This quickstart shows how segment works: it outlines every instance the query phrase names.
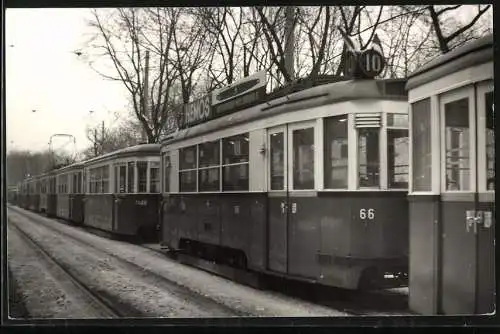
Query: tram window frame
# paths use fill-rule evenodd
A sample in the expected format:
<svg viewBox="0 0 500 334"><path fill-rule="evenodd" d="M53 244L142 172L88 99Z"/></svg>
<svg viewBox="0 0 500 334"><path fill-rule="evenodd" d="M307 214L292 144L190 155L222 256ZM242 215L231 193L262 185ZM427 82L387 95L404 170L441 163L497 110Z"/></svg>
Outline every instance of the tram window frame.
<svg viewBox="0 0 500 334"><path fill-rule="evenodd" d="M109 190L110 176L109 169L109 165L105 165L101 167L102 178L101 179L101 193L105 193L104 194L111 192Z"/></svg>
<svg viewBox="0 0 500 334"><path fill-rule="evenodd" d="M198 155L198 192L219 192L221 189L221 154L222 144L221 140L217 140L213 141L207 142L198 145L197 151ZM213 180L216 174L215 180L210 181L211 177ZM203 155L205 151L208 155Z"/></svg>
<svg viewBox="0 0 500 334"><path fill-rule="evenodd" d="M468 95L462 95L452 100L443 100L441 110L443 118L443 134L444 140L442 149L444 154L443 183L444 191L449 192L469 192L473 190L473 186L472 175L473 171L472 160L473 148L471 144L472 129L473 125L470 120L471 116L472 101ZM465 103L467 104L466 115L461 112L465 110ZM458 169L454 168L457 162L460 165ZM459 119L453 118L459 114Z"/></svg>
<svg viewBox="0 0 500 334"><path fill-rule="evenodd" d="M198 151L198 145L193 145L179 149L179 192L198 192L198 157L197 149ZM186 157L193 152L194 162L186 162ZM187 183L183 182L183 180L188 175L192 182Z"/></svg>
<svg viewBox="0 0 500 334"><path fill-rule="evenodd" d="M127 169L127 164L120 164L119 167L119 191L118 193L122 194L127 192L127 173L128 167Z"/></svg>
<svg viewBox="0 0 500 334"><path fill-rule="evenodd" d="M249 161L250 145L249 132L239 134L221 139L222 162L221 160L222 188L222 192L241 191L248 191L250 182L249 171ZM237 142L244 144L237 144L241 147L237 150L242 154L238 154L233 150L232 154L230 153L229 147L235 147ZM240 177L236 178L233 177L239 173Z"/></svg>
<svg viewBox="0 0 500 334"><path fill-rule="evenodd" d="M135 161L131 161L127 162L127 184L126 193L133 194L131 193L135 193L135 165L136 167Z"/></svg>
<svg viewBox="0 0 500 334"><path fill-rule="evenodd" d="M148 166L149 170L149 193L160 193L161 189L160 188L161 184L160 169L161 169L160 162L154 161L150 161ZM153 178L154 173L155 175Z"/></svg>
<svg viewBox="0 0 500 334"><path fill-rule="evenodd" d="M484 141L485 155L484 157L485 161L485 183L486 181L485 190L488 192L495 192L495 126L494 103L494 91L490 90L483 93L484 103L484 111L486 114L484 115L485 123L485 137ZM490 169L490 163L492 164Z"/></svg>
<svg viewBox="0 0 500 334"><path fill-rule="evenodd" d="M381 149L380 145L381 129L378 125L377 127L361 127L357 128L357 163L358 189L381 189L381 174L382 170L381 161ZM366 138L365 151L366 164L362 165L361 163L362 159L362 141L361 139L366 133L377 137L370 141ZM366 166L366 173L365 171L366 178L362 178L362 166ZM369 155L376 158L376 162L372 161L369 161ZM376 152L373 153L368 150L373 148L376 148ZM373 172L369 173L369 168L373 168ZM370 146L367 144L369 143L373 144Z"/></svg>
<svg viewBox="0 0 500 334"><path fill-rule="evenodd" d="M409 181L409 127L408 129L409 121L409 115L400 113L387 113L386 115L387 147L386 145L387 153L387 183L388 189L408 189ZM397 139L406 138L405 148L401 152L406 155L406 164L396 165L397 160L396 143L391 139ZM396 175L405 175L406 181L396 181ZM406 170L406 172L400 173L396 173L397 168L402 168ZM404 122L394 122L398 117L405 118ZM402 135L396 137L398 134Z"/></svg>
<svg viewBox="0 0 500 334"><path fill-rule="evenodd" d="M324 118L324 176L324 186L326 190L341 189L348 189L349 177L349 147L348 134L349 128L348 123L348 114L338 115ZM340 144L340 157L332 157L332 151L334 140L344 140ZM332 179L334 170L339 170L341 169L345 169L345 179L336 178L338 179ZM345 166L343 165L333 166L333 160L340 161L345 160ZM342 131L338 131L342 125Z"/></svg>
<svg viewBox="0 0 500 334"><path fill-rule="evenodd" d="M172 172L171 159L170 152L165 152L165 153L162 158L163 160L163 171L164 175L163 182L163 192L168 193L170 193L171 182L170 178L171 170Z"/></svg>
<svg viewBox="0 0 500 334"><path fill-rule="evenodd" d="M137 175L138 185L137 189L137 193L147 193L148 189L148 161L144 160L138 160L140 161L136 161Z"/></svg>
<svg viewBox="0 0 500 334"><path fill-rule="evenodd" d="M286 158L286 152L287 148L286 143L286 133L283 129L269 134L269 183L270 191L284 191L286 186L286 174L287 176L286 169L287 167L285 162Z"/></svg>
<svg viewBox="0 0 500 334"><path fill-rule="evenodd" d="M431 120L431 98L427 98L411 103L411 111L410 115L411 123L411 137L410 144L412 148L412 162L410 167L411 173L411 187L410 192L428 192L432 191L432 143Z"/></svg>

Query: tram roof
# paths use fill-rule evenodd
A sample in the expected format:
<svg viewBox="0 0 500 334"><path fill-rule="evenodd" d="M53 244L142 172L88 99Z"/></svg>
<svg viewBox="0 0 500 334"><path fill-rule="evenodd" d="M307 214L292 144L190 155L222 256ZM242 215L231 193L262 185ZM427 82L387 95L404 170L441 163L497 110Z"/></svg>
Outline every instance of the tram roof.
<svg viewBox="0 0 500 334"><path fill-rule="evenodd" d="M84 161L82 164L85 165L106 160L113 158L127 156L141 155L141 156L149 154L155 155L159 155L160 151L160 144L141 144L121 149Z"/></svg>
<svg viewBox="0 0 500 334"><path fill-rule="evenodd" d="M288 112L321 106L327 104L364 99L408 100L404 87L406 79L382 79L378 80L370 79L355 79L325 84L289 94L269 101L264 101L257 105L220 117L192 127L180 130L163 140L162 145L179 141L219 130L244 123Z"/></svg>
<svg viewBox="0 0 500 334"><path fill-rule="evenodd" d="M494 57L493 50L493 35L488 35L454 49L447 53L437 57L410 75L406 87L407 90L417 87L455 72L466 68L484 63L489 61L493 61Z"/></svg>

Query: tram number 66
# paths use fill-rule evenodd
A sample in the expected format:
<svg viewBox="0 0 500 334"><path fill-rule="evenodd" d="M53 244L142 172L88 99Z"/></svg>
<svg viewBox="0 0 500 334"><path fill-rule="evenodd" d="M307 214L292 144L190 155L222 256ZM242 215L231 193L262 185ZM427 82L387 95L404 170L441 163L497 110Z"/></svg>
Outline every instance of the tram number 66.
<svg viewBox="0 0 500 334"><path fill-rule="evenodd" d="M367 209L363 208L364 209L360 209L359 214L360 219L364 220L368 219L369 220L373 220L375 217L375 209L371 208Z"/></svg>

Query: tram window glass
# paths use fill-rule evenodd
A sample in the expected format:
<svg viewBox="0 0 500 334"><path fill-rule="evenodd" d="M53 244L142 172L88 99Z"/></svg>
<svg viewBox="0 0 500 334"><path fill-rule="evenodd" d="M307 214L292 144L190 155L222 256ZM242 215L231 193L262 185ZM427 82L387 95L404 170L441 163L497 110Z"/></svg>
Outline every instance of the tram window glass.
<svg viewBox="0 0 500 334"><path fill-rule="evenodd" d="M241 163L248 163L249 159L249 138L248 133L244 133L246 134L242 134L222 139L223 153L223 164L225 165Z"/></svg>
<svg viewBox="0 0 500 334"><path fill-rule="evenodd" d="M196 146L193 146L189 147L180 149L179 154L180 152L180 170L184 170L195 169L197 168L196 159Z"/></svg>
<svg viewBox="0 0 500 334"><path fill-rule="evenodd" d="M413 103L411 107L412 122L412 150L413 154L412 163L412 191L431 191L431 139L430 116L431 108L430 99L428 98L423 100Z"/></svg>
<svg viewBox="0 0 500 334"><path fill-rule="evenodd" d="M211 142L203 143L198 146L199 168L214 166L220 166L220 141L213 141Z"/></svg>
<svg viewBox="0 0 500 334"><path fill-rule="evenodd" d="M359 180L359 187L379 187L380 173L379 148L379 128L360 128L358 131L358 160L359 168L358 172Z"/></svg>
<svg viewBox="0 0 500 334"><path fill-rule="evenodd" d="M270 153L271 159L270 164L271 190L284 190L285 173L284 172L284 133L282 132L271 134L270 141Z"/></svg>
<svg viewBox="0 0 500 334"><path fill-rule="evenodd" d="M494 111L494 92L489 92L485 94L486 132L486 161L487 171L486 180L487 190L495 190L495 141L494 120L495 116Z"/></svg>
<svg viewBox="0 0 500 334"><path fill-rule="evenodd" d="M409 141L408 134L408 130L404 129L387 128L387 140L388 144L387 148L388 166L387 172L388 172L388 188L405 189L408 187L408 163L409 159L408 152ZM398 126L402 127L407 126L407 115L394 115L388 114L388 120L390 116L400 116L401 122L393 123L393 126ZM388 121L387 127L391 126L391 122ZM404 118L406 118L406 122L404 122Z"/></svg>
<svg viewBox="0 0 500 334"><path fill-rule="evenodd" d="M195 192L196 190L196 170L190 170L188 171L180 171L179 176L180 192Z"/></svg>
<svg viewBox="0 0 500 334"><path fill-rule="evenodd" d="M124 165L121 165L119 168L120 179L119 180L119 193L125 193L126 191L126 168L128 168Z"/></svg>
<svg viewBox="0 0 500 334"><path fill-rule="evenodd" d="M109 193L109 166L107 165L100 168L102 168L102 193Z"/></svg>
<svg viewBox="0 0 500 334"><path fill-rule="evenodd" d="M120 187L119 180L120 182L119 171L119 167L120 166L116 165L114 167L114 193L119 193Z"/></svg>
<svg viewBox="0 0 500 334"><path fill-rule="evenodd" d="M248 133L238 135L222 139L223 155L223 164L222 169L223 179L222 181L223 191L244 191L249 189L249 171L248 167L249 155L249 140Z"/></svg>
<svg viewBox="0 0 500 334"><path fill-rule="evenodd" d="M164 192L170 192L170 180L171 166L170 155L168 151L164 156L163 158L164 166Z"/></svg>
<svg viewBox="0 0 500 334"><path fill-rule="evenodd" d="M199 191L220 191L220 141L213 141L198 145L199 173L198 171L199 183Z"/></svg>
<svg viewBox="0 0 500 334"><path fill-rule="evenodd" d="M325 189L346 189L348 185L348 148L347 125L347 115L342 115L326 118L325 123L324 138L325 142L324 147L325 151L324 156L324 169L325 173L324 178Z"/></svg>
<svg viewBox="0 0 500 334"><path fill-rule="evenodd" d="M82 172L80 172L82 171L78 172L78 186L77 191L78 193L82 193L83 192L82 185Z"/></svg>
<svg viewBox="0 0 500 334"><path fill-rule="evenodd" d="M160 172L159 163L157 162L150 162L150 193L156 193L160 192Z"/></svg>
<svg viewBox="0 0 500 334"><path fill-rule="evenodd" d="M292 135L293 147L293 189L314 189L314 128L302 129L294 130Z"/></svg>
<svg viewBox="0 0 500 334"><path fill-rule="evenodd" d="M470 155L469 136L469 98L465 98L445 104L445 138L446 160L446 190L470 190L470 164L469 159Z"/></svg>
<svg viewBox="0 0 500 334"><path fill-rule="evenodd" d="M128 162L128 172L127 193L134 193L134 162Z"/></svg>
<svg viewBox="0 0 500 334"><path fill-rule="evenodd" d="M147 192L147 161L138 161L137 163L138 183L138 193L143 193Z"/></svg>
<svg viewBox="0 0 500 334"><path fill-rule="evenodd" d="M408 126L408 115L404 114L400 114L388 113L387 116L387 126L390 127L400 127L407 128Z"/></svg>

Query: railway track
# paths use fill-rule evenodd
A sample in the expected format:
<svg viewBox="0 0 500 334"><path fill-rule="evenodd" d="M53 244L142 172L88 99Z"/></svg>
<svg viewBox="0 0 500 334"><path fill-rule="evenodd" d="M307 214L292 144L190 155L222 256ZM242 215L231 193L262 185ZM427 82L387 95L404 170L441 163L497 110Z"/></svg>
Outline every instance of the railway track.
<svg viewBox="0 0 500 334"><path fill-rule="evenodd" d="M20 236L25 242L31 246L33 250L39 254L41 259L49 263L66 279L72 283L72 285L82 293L93 308L97 310L100 315L105 318L118 318L130 316L130 312L114 302L102 294L102 291L96 291L89 287L68 269L65 265L61 263L44 249L40 244L15 224L9 224Z"/></svg>
<svg viewBox="0 0 500 334"><path fill-rule="evenodd" d="M230 316L253 316L243 311L234 309L211 298L201 295L185 286L180 284L146 268L140 266L133 262L115 255L111 252L104 250L69 233L59 230L44 223L44 227L58 234L62 235L83 246L94 249L112 257L119 262L135 271L139 271L153 279L161 282L168 286L169 291L176 295L181 296L186 299L191 300L195 300L200 304L204 305L205 309L211 309L216 308L221 310ZM22 216L32 220L40 220L44 218L32 212L25 212L15 209L12 210Z"/></svg>

